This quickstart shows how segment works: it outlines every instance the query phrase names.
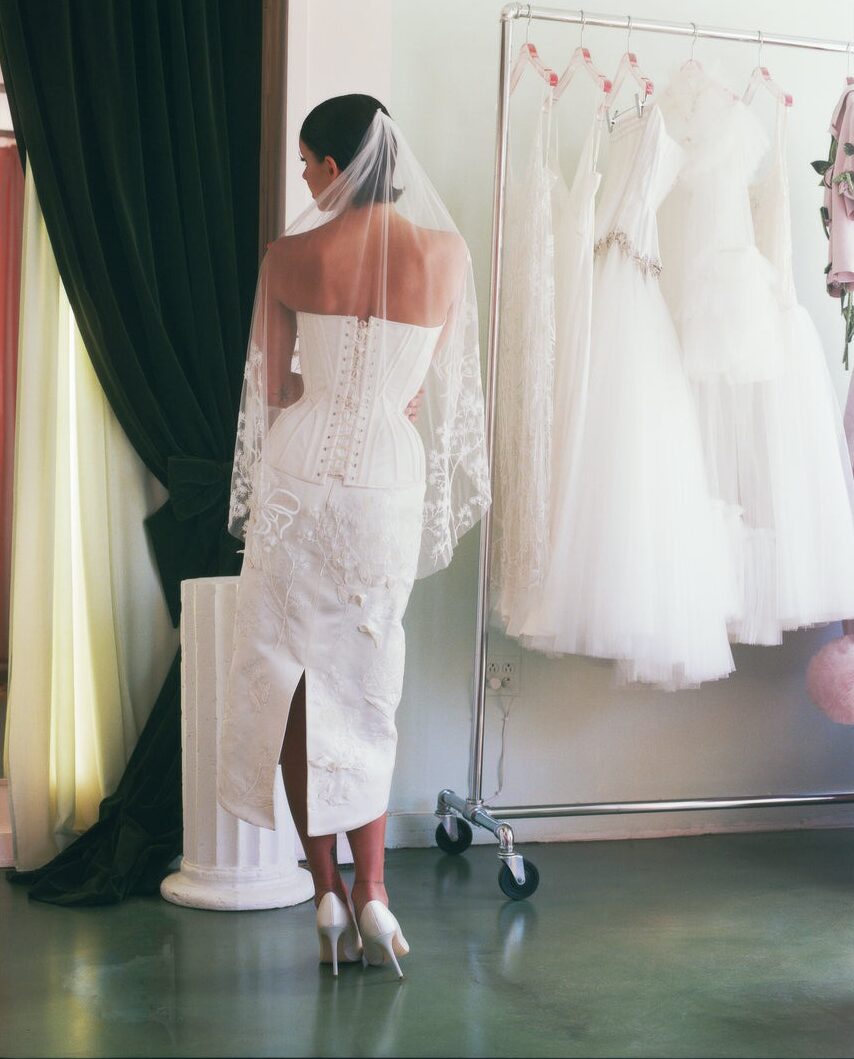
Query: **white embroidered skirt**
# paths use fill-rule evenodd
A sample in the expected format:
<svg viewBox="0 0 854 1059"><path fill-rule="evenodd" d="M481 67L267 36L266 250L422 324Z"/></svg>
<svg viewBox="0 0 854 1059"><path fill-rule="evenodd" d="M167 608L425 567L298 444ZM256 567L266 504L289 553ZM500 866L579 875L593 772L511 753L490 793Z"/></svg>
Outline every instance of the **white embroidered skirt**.
<svg viewBox="0 0 854 1059"><path fill-rule="evenodd" d="M304 670L306 691L308 833L313 836L351 830L381 816L387 810L397 739L394 715L400 699L404 672L405 638L402 621L414 580L421 539L424 483L393 490L351 486L332 476L319 485L267 466L259 502L248 527L238 597L234 647L219 745L219 803L233 814L259 826L274 828L273 784L293 695Z"/></svg>

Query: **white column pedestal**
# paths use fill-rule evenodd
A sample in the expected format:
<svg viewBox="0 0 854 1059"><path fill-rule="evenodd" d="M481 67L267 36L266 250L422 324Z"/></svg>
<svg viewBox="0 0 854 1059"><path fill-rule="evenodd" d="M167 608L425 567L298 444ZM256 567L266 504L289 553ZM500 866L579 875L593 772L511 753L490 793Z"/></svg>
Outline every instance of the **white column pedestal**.
<svg viewBox="0 0 854 1059"><path fill-rule="evenodd" d="M296 833L286 800L281 773L277 773L274 798L277 827L275 832L246 823L220 807L217 801L217 747L227 679L231 661L233 629L239 577L217 577L182 581L181 645L183 809L183 854L180 870L163 879L160 892L166 900L180 905L221 910L240 910L284 907L312 899L315 890L309 873L298 866Z"/></svg>

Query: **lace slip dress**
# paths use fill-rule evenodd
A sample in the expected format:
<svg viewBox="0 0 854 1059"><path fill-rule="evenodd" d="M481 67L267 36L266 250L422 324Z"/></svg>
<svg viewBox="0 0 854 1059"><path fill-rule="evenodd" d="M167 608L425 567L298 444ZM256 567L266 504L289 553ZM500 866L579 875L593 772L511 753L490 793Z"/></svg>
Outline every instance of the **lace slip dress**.
<svg viewBox="0 0 854 1059"><path fill-rule="evenodd" d="M539 103L526 169L520 180L510 167L508 175L503 285L498 376L497 383L495 532L490 579L493 618L509 635L516 636L531 597L543 585L548 560L556 319L553 191L560 193L554 150L552 93L550 87Z"/></svg>
<svg viewBox="0 0 854 1059"><path fill-rule="evenodd" d="M525 647L551 654L560 635L565 588L562 579L566 552L574 547L571 517L588 400L594 259L595 199L601 176L596 167L604 120L600 114L597 99L588 134L583 145L571 186L566 185L554 159L555 177L552 204L554 222L555 354L549 516L549 545L543 581L528 592L524 608L519 607L514 626L508 629Z"/></svg>

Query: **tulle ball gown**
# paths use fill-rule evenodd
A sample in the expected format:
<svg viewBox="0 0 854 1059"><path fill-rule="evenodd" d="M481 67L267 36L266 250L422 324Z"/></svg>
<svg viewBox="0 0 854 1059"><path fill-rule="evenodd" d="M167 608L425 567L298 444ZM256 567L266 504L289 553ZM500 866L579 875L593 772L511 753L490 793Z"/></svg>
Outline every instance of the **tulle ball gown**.
<svg viewBox="0 0 854 1059"><path fill-rule="evenodd" d="M844 441L825 359L812 322L797 301L793 283L787 173L780 125L769 167L759 176L770 145L759 120L743 101L692 63L679 72L660 100L669 127L686 152L686 162L660 211L663 256L669 267L661 282L682 341L685 365L699 416L710 486L725 511L736 594L728 626L732 640L755 644L780 644L783 630L846 616L854 604L851 470L844 458Z"/></svg>
<svg viewBox="0 0 854 1059"><path fill-rule="evenodd" d="M554 453L552 476L567 475L561 536L553 542L552 575L544 591L538 622L540 634L528 642L556 654L571 653L618 659L621 679L654 683L666 688L691 686L728 675L734 668L725 623L733 592L721 519L708 490L696 413L683 368L678 338L658 285L661 269L655 212L678 174L684 153L668 134L660 111L654 106L620 119L610 138L608 163L596 206L595 245L589 364L582 432L575 452Z"/></svg>

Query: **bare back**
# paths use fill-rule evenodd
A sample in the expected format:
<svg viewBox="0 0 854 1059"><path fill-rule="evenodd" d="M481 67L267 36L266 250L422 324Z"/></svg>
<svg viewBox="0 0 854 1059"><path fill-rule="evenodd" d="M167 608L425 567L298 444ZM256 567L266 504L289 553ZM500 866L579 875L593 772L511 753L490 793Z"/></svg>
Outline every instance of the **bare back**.
<svg viewBox="0 0 854 1059"><path fill-rule="evenodd" d="M289 310L363 318L381 316L391 320L428 327L443 325L463 280L466 261L466 247L458 233L418 227L405 219L391 206L380 209L347 211L327 224L302 234L281 238L270 249L276 256L276 296ZM388 261L382 260L387 247Z"/></svg>

